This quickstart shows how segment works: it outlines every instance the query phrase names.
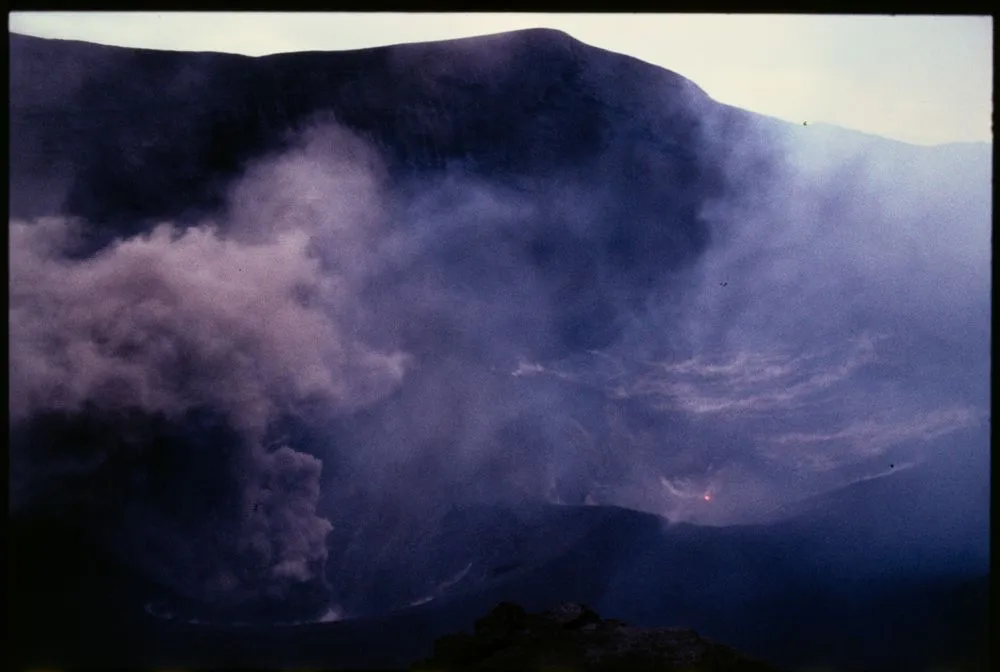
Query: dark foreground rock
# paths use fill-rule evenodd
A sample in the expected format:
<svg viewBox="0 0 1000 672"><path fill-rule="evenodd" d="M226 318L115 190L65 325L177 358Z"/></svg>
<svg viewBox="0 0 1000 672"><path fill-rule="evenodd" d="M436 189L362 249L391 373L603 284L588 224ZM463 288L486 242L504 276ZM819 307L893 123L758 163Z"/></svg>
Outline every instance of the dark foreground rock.
<svg viewBox="0 0 1000 672"><path fill-rule="evenodd" d="M686 671L766 672L776 669L764 663L747 658L729 647L703 639L693 630L673 628L647 628L633 627L612 619L603 619L594 611L584 605L568 603L542 613L528 614L518 605L504 601L476 622L474 634L448 635L436 640L433 656L412 666L413 672L539 670L591 672L609 670L655 671L659 672Z"/></svg>

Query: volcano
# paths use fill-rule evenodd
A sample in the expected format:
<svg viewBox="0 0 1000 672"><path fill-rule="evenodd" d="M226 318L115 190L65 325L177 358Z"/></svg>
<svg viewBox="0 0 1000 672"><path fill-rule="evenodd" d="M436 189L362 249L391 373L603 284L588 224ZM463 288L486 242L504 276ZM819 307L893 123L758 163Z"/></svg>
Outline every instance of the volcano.
<svg viewBox="0 0 1000 672"><path fill-rule="evenodd" d="M529 30L486 37L341 52L288 53L262 57L146 50L10 35L11 505L16 659L20 665L401 667L430 655L435 638L460 631L503 601L540 613L563 603L582 603L639 627L686 627L773 664L846 669L985 668L988 548L990 145L917 147L814 124L788 124L718 103L683 76L549 30Z"/></svg>

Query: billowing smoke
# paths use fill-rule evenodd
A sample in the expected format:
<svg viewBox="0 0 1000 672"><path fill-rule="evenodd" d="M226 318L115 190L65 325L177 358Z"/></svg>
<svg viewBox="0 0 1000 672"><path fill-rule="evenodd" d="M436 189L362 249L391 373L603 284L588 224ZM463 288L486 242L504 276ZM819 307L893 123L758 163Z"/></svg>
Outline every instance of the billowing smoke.
<svg viewBox="0 0 1000 672"><path fill-rule="evenodd" d="M198 534L162 501L128 501L121 517L130 530L111 533L134 541L134 552L168 585L195 598L246 603L258 591L277 601L295 584L322 579L330 523L318 513L321 460L285 445L270 445L269 430L281 418L326 416L365 407L389 395L403 380L407 359L398 351L372 349L363 338L364 311L355 298L363 267L363 239L373 212L363 201L371 189L370 176L356 160L344 166L341 152L316 150L324 138L308 136L301 151L270 165L265 179L254 172L238 186L230 219L184 229L163 223L147 234L120 240L90 258L75 254L88 223L57 218L10 223L10 411L14 425L53 423L55 417L83 422L98 416L106 426L100 445L81 445L70 436L68 445L46 445L37 427L17 449L12 458L32 476L12 489L14 511L43 504L33 500L45 478L58 478L57 491L79 483L67 461L81 460L96 471L123 459L153 479L164 424L191 425L193 414L206 412L231 429L231 435L197 447L208 454L187 454L186 470L208 472L200 487L224 490L238 482L228 501L213 502L203 513L216 525L201 523ZM108 435L125 434L138 413L160 424L123 448L134 455L114 455L122 446ZM108 497L100 478L82 481L80 497ZM190 474L178 468L172 487L184 488ZM320 194L326 199L322 213L309 207ZM190 547L194 537L212 549Z"/></svg>

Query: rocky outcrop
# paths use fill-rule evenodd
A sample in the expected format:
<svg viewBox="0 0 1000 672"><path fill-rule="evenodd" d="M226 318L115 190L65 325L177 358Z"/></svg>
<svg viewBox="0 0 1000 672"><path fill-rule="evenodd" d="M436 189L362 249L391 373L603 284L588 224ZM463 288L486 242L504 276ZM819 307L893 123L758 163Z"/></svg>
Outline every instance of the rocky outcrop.
<svg viewBox="0 0 1000 672"><path fill-rule="evenodd" d="M498 605L486 616L476 621L474 633L447 635L437 640L431 657L412 666L414 672L537 670L569 670L587 672L618 670L670 672L685 670L740 672L766 672L776 669L764 663L750 659L728 647L702 638L696 632L687 629L634 627L612 619L602 619L595 611L581 604L567 603L542 613L530 614L517 604L504 602Z"/></svg>

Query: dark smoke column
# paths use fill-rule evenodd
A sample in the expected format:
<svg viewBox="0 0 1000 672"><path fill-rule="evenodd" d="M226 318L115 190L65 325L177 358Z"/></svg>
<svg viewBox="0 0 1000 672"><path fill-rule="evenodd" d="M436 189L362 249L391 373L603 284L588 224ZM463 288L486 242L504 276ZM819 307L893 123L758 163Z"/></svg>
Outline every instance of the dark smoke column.
<svg viewBox="0 0 1000 672"><path fill-rule="evenodd" d="M330 522L318 514L321 460L270 438L277 421L283 418L327 417L377 401L394 388L403 375L405 357L373 351L344 328L350 280L318 259L314 237L319 223L308 217L250 235L236 223L208 224L181 231L165 224L147 234L125 239L88 258L78 254L87 224L62 218L10 222L10 395L14 516L43 511L74 522L189 605L190 610L225 619L300 619L319 615L328 605L323 576ZM258 197L296 206L299 187L309 188L307 174L300 180L256 185ZM310 175L324 172L312 161Z"/></svg>

